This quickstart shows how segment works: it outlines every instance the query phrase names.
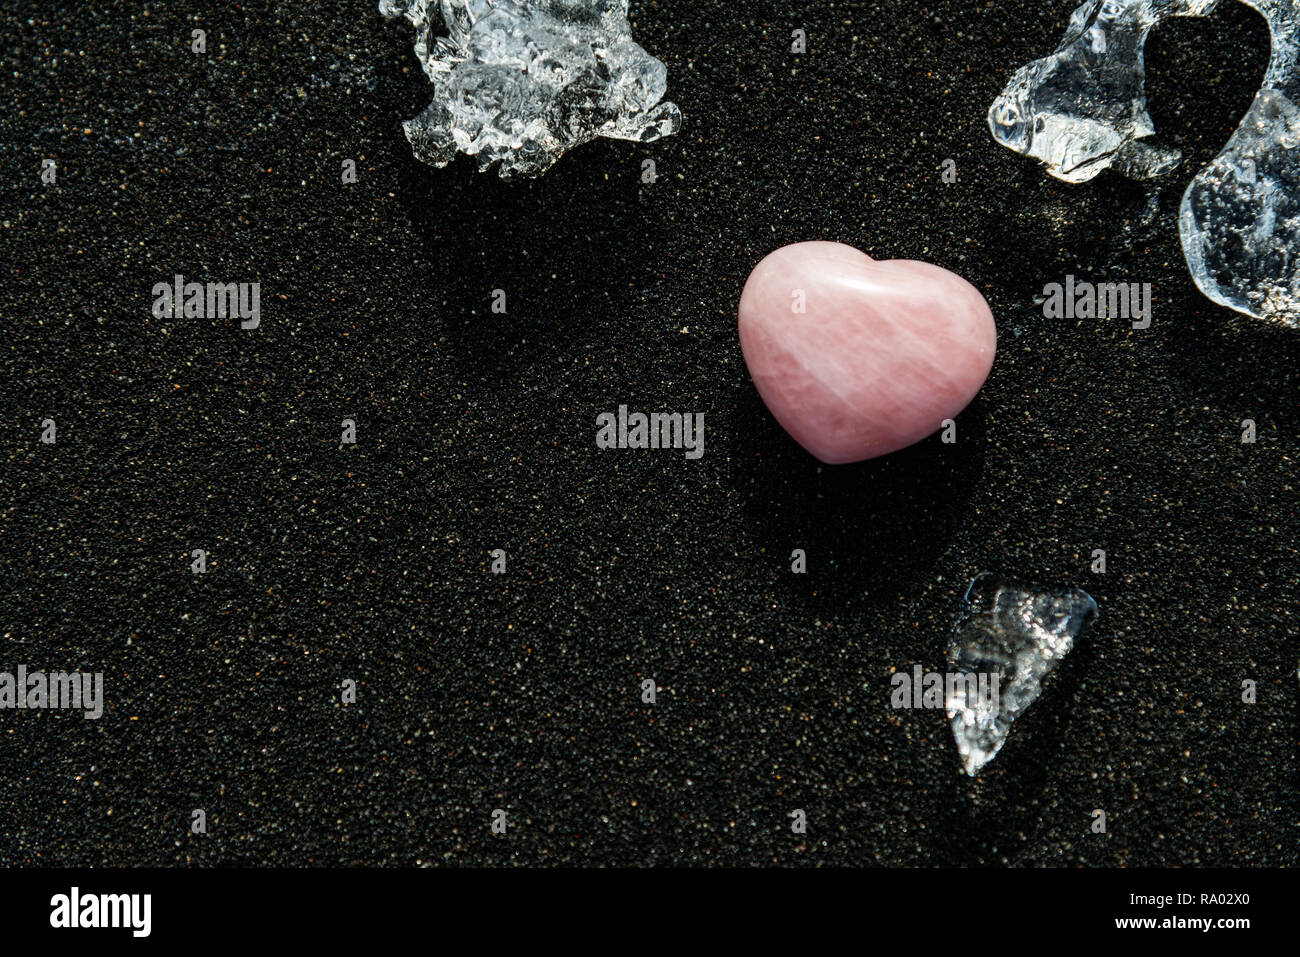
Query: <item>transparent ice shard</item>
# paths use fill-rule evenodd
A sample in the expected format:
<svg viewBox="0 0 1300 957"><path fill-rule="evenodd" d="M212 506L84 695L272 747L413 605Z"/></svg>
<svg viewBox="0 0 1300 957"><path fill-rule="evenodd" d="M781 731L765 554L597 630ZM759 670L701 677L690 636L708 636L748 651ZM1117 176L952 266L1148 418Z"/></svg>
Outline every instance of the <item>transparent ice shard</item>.
<svg viewBox="0 0 1300 957"><path fill-rule="evenodd" d="M416 29L415 54L434 87L434 99L424 112L403 125L417 159L435 166L445 166L458 151L477 157L481 171L499 162L500 177L537 176L551 167L567 149L601 136L646 142L677 132L682 118L674 103L661 102L667 87L667 67L632 40L626 0L381 0L379 10L387 18L405 17ZM447 37L434 34L437 19L447 28Z"/></svg>
<svg viewBox="0 0 1300 957"><path fill-rule="evenodd" d="M1242 0L1267 18L1273 49L1268 70L1252 106L1220 155L1195 176L1182 198L1179 223L1184 254L1195 283L1209 299L1241 312L1300 328L1300 68L1300 0ZM1143 51L1148 33L1160 20L1173 16L1205 16L1220 0L1088 0L1074 11L1063 44L1051 55L1022 67L989 111L989 127L995 139L1009 148L1044 162L1051 176L1073 183L1089 180L1108 167L1136 179L1158 176L1178 165L1179 153L1147 141L1155 133L1145 104Z"/></svg>
<svg viewBox="0 0 1300 957"><path fill-rule="evenodd" d="M1013 723L1041 693L1043 680L1054 671L1098 612L1096 602L1082 590L1045 588L1014 583L987 572L976 577L967 591L948 650L949 673L970 676L964 682L948 681L945 705L965 772L973 777L999 752Z"/></svg>
<svg viewBox="0 0 1300 957"><path fill-rule="evenodd" d="M1183 196L1179 219L1181 240L1190 271L1200 290L1213 301L1245 313L1300 328L1300 108L1300 62L1300 0L1245 0L1267 18L1272 40L1272 56L1259 93L1222 152L1194 177Z"/></svg>
<svg viewBox="0 0 1300 957"><path fill-rule="evenodd" d="M989 110L989 127L995 139L1012 150L1041 160L1053 177L1074 183L1089 180L1110 166L1134 178L1151 178L1173 169L1181 159L1178 152L1145 141L1156 132L1146 106L1144 49L1150 31L1160 20L1173 16L1203 16L1212 10L1220 0L1087 0L1072 13L1064 40L1054 53L1021 68Z"/></svg>

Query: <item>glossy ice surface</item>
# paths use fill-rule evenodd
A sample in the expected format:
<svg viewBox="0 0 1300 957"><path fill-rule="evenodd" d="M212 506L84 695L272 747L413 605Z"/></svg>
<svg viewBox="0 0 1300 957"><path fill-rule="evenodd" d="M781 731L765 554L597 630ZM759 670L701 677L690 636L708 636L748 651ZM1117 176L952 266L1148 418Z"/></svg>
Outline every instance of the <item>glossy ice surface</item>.
<svg viewBox="0 0 1300 957"><path fill-rule="evenodd" d="M992 701L973 692L974 683L947 696L946 706L963 767L968 775L975 776L1001 749L1014 721L1040 696L1043 680L1057 668L1087 626L1098 616L1097 604L1087 593L1075 588L1044 588L1014 583L987 572L974 579L964 598L962 610L948 647L948 666L952 673L996 677L997 694Z"/></svg>
<svg viewBox="0 0 1300 957"><path fill-rule="evenodd" d="M406 18L416 29L415 53L434 88L434 99L423 113L403 124L416 157L432 166L445 166L458 151L476 156L482 170L498 162L500 177L535 176L547 171L569 148L601 136L646 142L677 132L682 118L675 104L662 101L667 85L667 67L632 40L626 0L381 0L379 11L388 18ZM434 35L439 19L448 31L446 36Z"/></svg>
<svg viewBox="0 0 1300 957"><path fill-rule="evenodd" d="M1272 40L1272 58L1261 88L1249 111L1220 154L1192 180L1182 199L1179 223L1184 254L1195 283L1210 299L1241 312L1300 327L1300 124L1297 52L1300 0L1242 0L1267 18ZM1074 11L1060 46L1051 55L1020 68L988 112L993 138L1009 148L1042 161L1051 176L1073 183L1087 181L1109 167L1136 179L1160 176L1178 165L1180 155L1149 140L1155 132L1146 106L1143 49L1151 29L1166 17L1207 15L1220 0L1088 0Z"/></svg>

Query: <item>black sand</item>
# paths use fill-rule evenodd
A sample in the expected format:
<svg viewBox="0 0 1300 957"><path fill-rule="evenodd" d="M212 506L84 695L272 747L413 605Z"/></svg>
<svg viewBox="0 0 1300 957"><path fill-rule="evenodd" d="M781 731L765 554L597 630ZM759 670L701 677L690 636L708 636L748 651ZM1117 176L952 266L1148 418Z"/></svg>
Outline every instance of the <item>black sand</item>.
<svg viewBox="0 0 1300 957"><path fill-rule="evenodd" d="M0 351L1 666L104 671L108 707L98 723L70 714L0 711L0 861L9 864L766 864L1283 865L1297 862L1297 377L1300 335L1214 307L1195 290L1180 253L1175 216L1186 181L1220 149L1259 85L1268 48L1263 21L1242 5L1159 28L1148 52L1156 127L1186 158L1157 192L1112 176L1070 188L989 140L984 113L1015 67L1055 46L1071 3L662 2L633 4L637 40L666 62L683 132L651 147L603 140L576 150L540 181L505 184L462 159L444 171L416 164L398 126L429 99L405 26L382 21L371 2L219 5L192 15L172 4L7 4L0 139L4 346ZM735 304L750 268L773 247L809 238L847 241L880 258L924 258L964 274L987 295L999 323L1000 356L954 447L933 439L881 461L820 467L772 422L749 382L735 336ZM978 784L963 778L942 713L890 709L890 669L937 668L963 587L981 569L1088 589L1102 616ZM595 415L618 407L705 413L706 455L596 450ZM1064 276L1154 284L1154 323L1045 319L1035 299ZM153 319L151 287L178 272L196 280L261 281L263 322ZM342 418L357 420L358 445L339 445ZM490 835L492 809L508 810L508 836ZM193 548L209 550L208 574L189 574ZM808 30L808 54L788 53L793 28ZM337 705L346 678L360 683L358 704ZM792 809L808 811L808 836L790 834ZM807 549L808 574L790 574L791 549ZM663 687L655 706L639 701L644 678ZM359 183L340 184L342 159L357 160ZM508 574L489 574L494 548L508 551ZM209 834L190 834L192 809L207 811ZM1108 812L1108 834L1088 833L1094 808ZM193 28L207 30L207 56L189 52ZM38 443L44 418L57 420L57 445ZM58 160L57 184L39 181L44 157ZM1108 551L1107 574L1089 572L1094 548ZM490 312L492 290L507 290L508 314ZM1258 682L1258 704L1241 704L1242 680ZM659 181L641 184L643 159L655 159ZM1257 422L1258 442L1241 444L1244 418Z"/></svg>

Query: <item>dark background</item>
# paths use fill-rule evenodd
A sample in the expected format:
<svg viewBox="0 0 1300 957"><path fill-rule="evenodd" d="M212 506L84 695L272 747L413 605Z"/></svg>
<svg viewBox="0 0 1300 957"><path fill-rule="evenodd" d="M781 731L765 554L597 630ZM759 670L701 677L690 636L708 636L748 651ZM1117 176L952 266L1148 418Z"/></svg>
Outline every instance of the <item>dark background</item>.
<svg viewBox="0 0 1300 957"><path fill-rule="evenodd" d="M634 2L634 36L666 64L683 131L650 147L604 139L572 151L542 180L504 183L462 158L443 171L418 165L398 127L430 99L407 25L384 21L371 1L242 5L7 3L0 140L3 283L0 666L105 671L106 715L0 711L0 860L7 864L1294 864L1298 856L1296 402L1300 334L1215 307L1195 290L1180 253L1175 212L1186 181L1220 149L1256 91L1268 54L1264 21L1241 4L1158 27L1147 52L1156 129L1185 152L1184 164L1154 190L1112 176L1071 188L990 140L984 114L1013 71L1058 43L1073 2ZM846 241L879 258L923 258L962 273L989 297L1001 338L993 374L948 447L935 438L873 463L822 467L768 416L748 378L735 335L735 306L749 270L774 247L811 238ZM943 713L890 709L890 671L938 668L964 586L983 569L1089 590L1102 616L978 781L964 778ZM1144 332L1117 320L1045 320L1036 298L1064 276L1154 284L1154 324ZM618 407L705 413L706 455L596 450L595 415ZM262 323L152 318L152 286L178 272L198 281L261 282ZM208 549L209 573L190 575L191 549ZM339 445L342 418L358 421L358 445ZM359 681L358 704L337 704L343 679ZM509 811L508 836L490 835L489 813ZM189 834L191 809L207 810L209 834ZM656 706L639 702L645 677L663 687ZM808 30L808 54L789 54L792 29ZM43 418L58 422L57 446L38 443ZM489 574L494 548L508 551L509 574ZM56 186L39 182L44 157L59 161ZM790 574L792 549L807 549L808 574ZM792 809L808 811L809 834L790 833ZM1089 572L1091 549L1107 549L1107 574ZM342 159L357 160L359 183L340 184ZM207 30L207 56L189 52L193 28ZM489 311L494 288L508 291L508 315ZM1095 808L1108 812L1108 834L1088 833ZM1241 444L1241 419L1258 422L1258 443ZM1258 704L1240 703L1244 678L1258 681ZM641 184L643 159L656 160L659 181Z"/></svg>

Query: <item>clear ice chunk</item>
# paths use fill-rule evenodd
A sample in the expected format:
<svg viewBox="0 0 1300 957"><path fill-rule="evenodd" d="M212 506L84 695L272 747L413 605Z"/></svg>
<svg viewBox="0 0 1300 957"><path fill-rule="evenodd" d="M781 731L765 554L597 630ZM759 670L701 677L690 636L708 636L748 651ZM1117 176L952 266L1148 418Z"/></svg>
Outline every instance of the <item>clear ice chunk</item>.
<svg viewBox="0 0 1300 957"><path fill-rule="evenodd" d="M1300 64L1297 59L1300 36L1300 0L1245 0L1268 18L1273 52L1259 93L1222 152L1193 178L1182 198L1179 221L1182 245L1192 276L1203 293L1215 302L1238 311L1300 328L1300 148Z"/></svg>
<svg viewBox="0 0 1300 957"><path fill-rule="evenodd" d="M1178 224L1185 257L1196 286L1213 301L1250 315L1300 327L1300 87L1300 0L1241 0L1266 16L1273 48L1268 70L1251 108L1218 157L1194 177L1182 199ZM1157 177L1178 165L1179 153L1147 141L1155 133L1145 100L1143 48L1152 27L1170 16L1205 16L1220 0L1088 0L1073 12L1064 41L1053 54L1022 67L990 108L988 121L993 138L1010 149L1042 161L1051 176L1073 183L1089 180L1108 167L1133 178Z"/></svg>
<svg viewBox="0 0 1300 957"><path fill-rule="evenodd" d="M960 682L949 679L945 696L947 714L952 726L957 748L966 773L973 777L1001 750L1013 722L1039 697L1044 679L1060 664L1084 630L1099 615L1095 601L1079 588L1047 589L1014 583L987 572L977 576L968 588L947 652L949 674L970 676Z"/></svg>
<svg viewBox="0 0 1300 957"><path fill-rule="evenodd" d="M416 29L415 54L434 88L434 99L424 112L403 124L416 158L433 166L445 166L458 151L477 157L481 171L499 162L500 177L535 176L547 171L568 149L601 136L648 143L678 131L682 118L676 105L662 100L667 88L667 67L632 40L627 0L381 0L379 10L387 18L406 18ZM439 16L449 35L434 36L435 21Z"/></svg>
<svg viewBox="0 0 1300 957"><path fill-rule="evenodd" d="M1133 178L1150 178L1172 170L1180 160L1179 152L1145 141L1156 132L1146 106L1144 50L1149 33L1158 21L1171 16L1203 16L1212 10L1220 0L1087 0L1072 13L1064 40L1054 53L1020 68L990 109L988 120L992 136L1004 146L1044 162L1051 176L1073 183L1089 180L1110 166Z"/></svg>

